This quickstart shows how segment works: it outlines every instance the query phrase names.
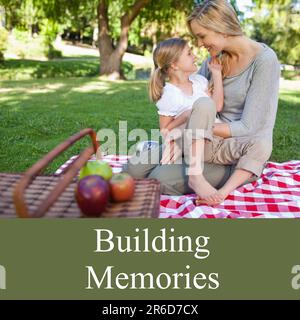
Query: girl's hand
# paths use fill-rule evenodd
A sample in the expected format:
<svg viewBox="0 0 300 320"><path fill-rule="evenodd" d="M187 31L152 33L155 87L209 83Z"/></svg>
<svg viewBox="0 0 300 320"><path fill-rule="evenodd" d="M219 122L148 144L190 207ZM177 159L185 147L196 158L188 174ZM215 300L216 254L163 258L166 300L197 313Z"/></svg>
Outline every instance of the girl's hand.
<svg viewBox="0 0 300 320"><path fill-rule="evenodd" d="M170 131L165 129L163 134L164 138L164 147L161 161L159 162L163 165L168 164L174 164L180 158L182 158L182 154L183 152L181 146L174 141L178 140L179 144L181 140L183 135L183 131L185 127L185 123L171 130Z"/></svg>
<svg viewBox="0 0 300 320"><path fill-rule="evenodd" d="M178 146L174 140L170 140L165 142L165 147L163 151L162 158L160 162L161 165L172 164L176 163L179 158L182 158L182 151L180 147Z"/></svg>
<svg viewBox="0 0 300 320"><path fill-rule="evenodd" d="M212 57L210 61L208 63L208 67L212 74L216 74L221 73L222 69L222 65L218 62L217 58L213 57Z"/></svg>

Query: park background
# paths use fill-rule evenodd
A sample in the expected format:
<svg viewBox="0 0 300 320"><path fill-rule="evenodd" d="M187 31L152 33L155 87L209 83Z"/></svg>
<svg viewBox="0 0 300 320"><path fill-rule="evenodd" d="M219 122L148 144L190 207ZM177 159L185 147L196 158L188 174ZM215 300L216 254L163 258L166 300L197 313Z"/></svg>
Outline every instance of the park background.
<svg viewBox="0 0 300 320"><path fill-rule="evenodd" d="M149 100L147 94L147 83L152 67L152 50L158 42L169 37L180 36L193 41L186 28L185 19L193 6L193 1L166 0L162 1L140 0L73 0L69 1L49 0L0 0L0 144L0 172L22 172L71 135L89 126L96 131L107 127L119 133L119 121L128 121L128 131L137 128L145 129L150 135L151 129L158 128L158 120L156 108ZM267 44L276 51L281 64L281 71L279 105L274 133L274 147L271 160L281 162L300 158L300 18L300 1L284 0L271 1L249 0L231 1L241 21L245 34L256 40ZM72 155L78 154L87 143L83 141L75 146L51 164L48 171L53 172ZM208 53L204 51L195 49L199 57L199 66ZM136 143L130 142L128 147Z"/></svg>

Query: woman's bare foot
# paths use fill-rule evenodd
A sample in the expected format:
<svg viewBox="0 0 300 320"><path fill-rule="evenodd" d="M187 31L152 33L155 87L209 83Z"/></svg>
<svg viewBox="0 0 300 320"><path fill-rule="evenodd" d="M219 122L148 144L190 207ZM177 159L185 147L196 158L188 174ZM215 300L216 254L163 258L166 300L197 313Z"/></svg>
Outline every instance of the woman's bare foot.
<svg viewBox="0 0 300 320"><path fill-rule="evenodd" d="M200 199L205 199L217 193L217 190L209 184L202 174L198 174L200 175L190 175L189 178L189 185L195 192Z"/></svg>
<svg viewBox="0 0 300 320"><path fill-rule="evenodd" d="M229 192L225 189L223 188L225 187L223 187L219 189L218 192L219 194L223 196L224 200L227 198L230 192Z"/></svg>
<svg viewBox="0 0 300 320"><path fill-rule="evenodd" d="M221 192L221 188L220 190L216 191L217 192L205 198L200 198L198 197L195 202L197 206L198 205L204 204L212 206L221 204L226 198L228 196Z"/></svg>
<svg viewBox="0 0 300 320"><path fill-rule="evenodd" d="M240 169L236 169L234 172L227 181L224 186L217 191L217 192L209 194L208 196L204 197L199 194L199 196L196 200L196 204L200 204L217 205L221 203L227 198L230 193L242 184L249 179L250 179L253 174L253 173L246 170Z"/></svg>

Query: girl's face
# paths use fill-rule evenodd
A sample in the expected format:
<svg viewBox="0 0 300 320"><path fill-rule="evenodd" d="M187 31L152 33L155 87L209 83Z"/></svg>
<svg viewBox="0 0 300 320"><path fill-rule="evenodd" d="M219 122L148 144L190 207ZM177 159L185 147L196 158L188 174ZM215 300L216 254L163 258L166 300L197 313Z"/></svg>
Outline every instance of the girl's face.
<svg viewBox="0 0 300 320"><path fill-rule="evenodd" d="M212 57L213 57L217 56L220 52L224 50L226 45L226 37L220 33L215 32L211 30L205 28L201 26L195 20L191 20L190 27L192 32L196 37L199 48L204 47L206 48Z"/></svg>
<svg viewBox="0 0 300 320"><path fill-rule="evenodd" d="M182 71L182 72L191 73L195 72L198 68L196 64L197 60L196 56L193 53L191 47L187 44L184 48L179 58L176 63L173 64L173 67Z"/></svg>

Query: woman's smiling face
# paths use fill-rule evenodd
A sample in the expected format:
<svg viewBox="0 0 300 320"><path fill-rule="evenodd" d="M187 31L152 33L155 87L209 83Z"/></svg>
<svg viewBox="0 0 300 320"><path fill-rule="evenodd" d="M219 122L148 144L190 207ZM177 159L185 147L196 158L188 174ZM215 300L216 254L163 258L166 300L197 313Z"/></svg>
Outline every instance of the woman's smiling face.
<svg viewBox="0 0 300 320"><path fill-rule="evenodd" d="M226 37L222 34L205 28L200 25L197 21L193 20L192 20L190 24L190 27L192 32L196 38L197 40L197 44L199 48L204 47L207 49L211 56L217 56L220 52L224 50L226 43Z"/></svg>

